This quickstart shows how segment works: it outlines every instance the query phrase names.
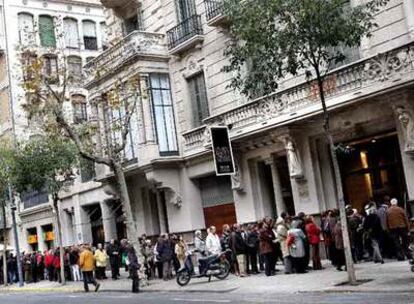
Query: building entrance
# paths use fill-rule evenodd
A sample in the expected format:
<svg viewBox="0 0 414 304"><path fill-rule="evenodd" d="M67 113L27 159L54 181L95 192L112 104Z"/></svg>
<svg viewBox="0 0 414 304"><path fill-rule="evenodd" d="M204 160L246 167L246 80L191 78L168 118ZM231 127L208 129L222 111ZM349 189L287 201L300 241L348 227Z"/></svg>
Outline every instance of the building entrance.
<svg viewBox="0 0 414 304"><path fill-rule="evenodd" d="M370 200L381 203L385 195L398 198L401 203L406 193L406 187L402 165L399 145L397 135L392 133L347 143L345 152L341 152L338 156L343 182L346 202L351 205L359 211L363 210L366 203Z"/></svg>

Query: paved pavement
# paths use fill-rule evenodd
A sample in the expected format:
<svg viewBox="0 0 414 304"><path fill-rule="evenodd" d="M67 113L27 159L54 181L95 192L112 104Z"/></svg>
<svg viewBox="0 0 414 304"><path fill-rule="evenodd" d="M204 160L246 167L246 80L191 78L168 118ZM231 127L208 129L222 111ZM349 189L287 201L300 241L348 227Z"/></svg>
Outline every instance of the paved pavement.
<svg viewBox="0 0 414 304"><path fill-rule="evenodd" d="M252 294L284 294L324 292L322 293L351 292L368 293L377 292L402 293L414 291L414 274L410 270L408 262L387 261L384 265L371 263L356 264L357 279L369 281L357 286L338 285L347 281L347 272L338 272L327 263L324 263L325 270L319 271L311 271L306 274L299 274L285 275L280 272L275 276L267 277L262 274L243 278L232 276L223 281L213 279L209 284L206 278L192 280L187 287L179 287L174 280L166 282L158 280L150 281L150 285L141 289L147 293L164 292L180 294L195 293L251 295ZM44 281L36 284L28 284L22 288L14 286L8 288L0 287L0 293L17 292L30 292L82 293L83 284L79 282L70 282L65 286ZM100 293L121 292L126 292L130 290L131 282L125 278L117 281L107 280L101 282ZM283 268L280 264L279 269Z"/></svg>
<svg viewBox="0 0 414 304"><path fill-rule="evenodd" d="M0 294L0 303L5 304L57 304L55 303L64 304L82 303L95 304L134 304L138 303L153 304L170 304L178 303L183 304L204 303L208 304L223 303L246 304L256 303L301 304L406 304L413 304L413 294L407 293L307 293L291 294L287 293L283 294L251 294L247 296L238 292L221 294L201 293L170 293L166 292L133 294L129 293L111 293L101 293L97 295L93 293L85 294L81 293L75 294L59 294L53 293L45 294L41 293L29 294Z"/></svg>

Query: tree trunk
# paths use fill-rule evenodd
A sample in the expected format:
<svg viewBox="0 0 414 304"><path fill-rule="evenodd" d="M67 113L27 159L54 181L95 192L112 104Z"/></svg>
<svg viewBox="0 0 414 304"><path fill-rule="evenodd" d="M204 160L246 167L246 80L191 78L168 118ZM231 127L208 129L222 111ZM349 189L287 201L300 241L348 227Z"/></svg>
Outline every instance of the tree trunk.
<svg viewBox="0 0 414 304"><path fill-rule="evenodd" d="M123 212L126 218L125 222L127 231L128 240L131 244L135 250L138 257L138 260L141 266L139 270L139 275L140 281L142 286L146 286L148 283L145 273L143 264L144 260L138 239L138 233L136 224L134 220L127 186L124 172L121 163L115 161L113 164L113 167L118 187Z"/></svg>
<svg viewBox="0 0 414 304"><path fill-rule="evenodd" d="M8 280L7 261L7 243L8 245L6 226L6 213L5 202L2 202L1 205L2 210L3 226L3 237L4 241L3 256L3 270L4 286L7 286L8 284Z"/></svg>
<svg viewBox="0 0 414 304"><path fill-rule="evenodd" d="M60 212L58 204L59 200L58 194L53 194L53 203L55 211L56 219L57 232L58 240L59 251L60 257L60 261L61 285L65 285L66 283L65 273L64 260L64 252L62 236L62 229L60 216Z"/></svg>
<svg viewBox="0 0 414 304"><path fill-rule="evenodd" d="M319 92L323 110L323 114L324 122L323 126L328 142L333 165L334 174L338 206L340 214L341 227L342 231L344 246L345 257L347 270L349 283L352 285L356 285L357 283L350 241L349 234L347 218L345 207L345 203L340 170L333 138L330 131L330 121L329 114L327 109L323 85L323 79L320 74L320 70L316 69L317 79Z"/></svg>

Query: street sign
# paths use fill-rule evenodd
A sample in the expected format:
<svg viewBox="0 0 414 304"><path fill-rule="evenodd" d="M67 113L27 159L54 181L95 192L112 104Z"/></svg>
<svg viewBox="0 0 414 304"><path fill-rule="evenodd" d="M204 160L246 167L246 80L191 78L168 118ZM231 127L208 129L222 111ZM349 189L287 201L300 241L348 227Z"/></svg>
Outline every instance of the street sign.
<svg viewBox="0 0 414 304"><path fill-rule="evenodd" d="M235 168L233 154L229 135L229 131L227 127L223 127L210 127L211 138L213 150L213 155L215 166L217 176L226 175L233 175L235 172Z"/></svg>

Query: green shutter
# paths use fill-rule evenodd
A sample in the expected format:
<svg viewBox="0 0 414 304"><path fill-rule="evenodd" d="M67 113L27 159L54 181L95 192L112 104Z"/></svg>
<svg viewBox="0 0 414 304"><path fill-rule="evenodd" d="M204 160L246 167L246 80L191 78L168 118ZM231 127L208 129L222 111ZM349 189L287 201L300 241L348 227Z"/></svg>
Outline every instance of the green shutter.
<svg viewBox="0 0 414 304"><path fill-rule="evenodd" d="M39 19L39 30L41 45L45 47L56 47L56 42L53 17L48 16L40 16Z"/></svg>

